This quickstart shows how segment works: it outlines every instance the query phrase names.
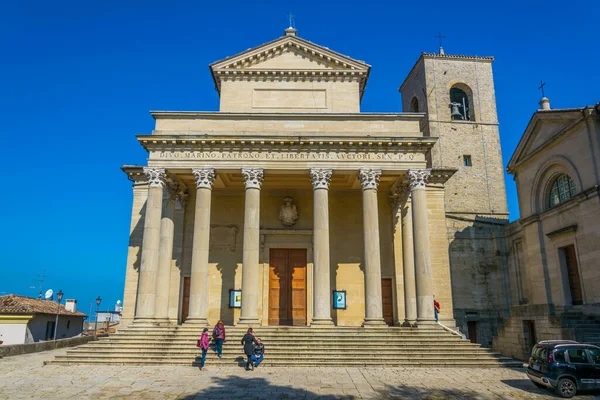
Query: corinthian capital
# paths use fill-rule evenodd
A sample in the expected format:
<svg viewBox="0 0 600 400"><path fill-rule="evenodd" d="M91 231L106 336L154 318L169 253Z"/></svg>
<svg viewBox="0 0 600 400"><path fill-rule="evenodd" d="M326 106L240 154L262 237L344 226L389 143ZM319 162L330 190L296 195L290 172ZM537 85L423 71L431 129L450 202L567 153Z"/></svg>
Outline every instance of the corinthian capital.
<svg viewBox="0 0 600 400"><path fill-rule="evenodd" d="M164 168L144 167L143 170L144 174L147 176L149 187L158 187L163 188L165 185L166 172Z"/></svg>
<svg viewBox="0 0 600 400"><path fill-rule="evenodd" d="M213 184L216 177L214 168L201 168L199 169L192 169L193 174L197 188L204 188L211 189Z"/></svg>
<svg viewBox="0 0 600 400"><path fill-rule="evenodd" d="M332 173L332 169L327 169L311 168L310 173L310 178L314 189L328 189L331 179Z"/></svg>
<svg viewBox="0 0 600 400"><path fill-rule="evenodd" d="M360 168L358 175L363 190L372 189L377 189L382 171L378 169L374 169Z"/></svg>
<svg viewBox="0 0 600 400"><path fill-rule="evenodd" d="M263 169L257 168L243 168L241 172L242 172L242 176L245 184L246 189L251 188L256 188L260 190L263 179Z"/></svg>
<svg viewBox="0 0 600 400"><path fill-rule="evenodd" d="M428 179L431 173L431 169L416 170L418 169L408 169L409 186L411 191L415 189L425 188Z"/></svg>

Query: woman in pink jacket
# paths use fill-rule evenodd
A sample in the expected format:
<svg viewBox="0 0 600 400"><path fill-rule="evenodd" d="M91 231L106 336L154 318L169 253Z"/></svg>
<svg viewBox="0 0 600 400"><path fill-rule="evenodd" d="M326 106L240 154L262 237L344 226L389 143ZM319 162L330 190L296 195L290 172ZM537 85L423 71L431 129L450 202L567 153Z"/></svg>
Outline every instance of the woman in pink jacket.
<svg viewBox="0 0 600 400"><path fill-rule="evenodd" d="M207 351L210 345L210 339L208 333L208 328L204 328L203 332L202 333L201 338L198 342L198 347L200 347L202 351L202 355L200 363L200 371L204 367Z"/></svg>

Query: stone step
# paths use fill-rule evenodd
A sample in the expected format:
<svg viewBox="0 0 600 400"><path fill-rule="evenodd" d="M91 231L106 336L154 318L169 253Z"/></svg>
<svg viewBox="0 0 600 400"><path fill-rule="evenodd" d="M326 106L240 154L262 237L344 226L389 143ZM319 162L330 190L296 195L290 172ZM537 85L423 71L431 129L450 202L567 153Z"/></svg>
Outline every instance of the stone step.
<svg viewBox="0 0 600 400"><path fill-rule="evenodd" d="M418 362L431 361L447 362L451 360L456 361L463 361L467 360L476 361L494 360L507 359L502 357L495 357L489 354L464 354L448 356L448 354L421 355L420 354L399 356L395 355L383 355L376 357L363 357L361 362L371 362L375 363L383 361L414 361ZM199 355L194 356L174 354L165 355L139 354L69 354L65 356L55 356L58 360L83 358L108 359L115 361L120 360L136 360L142 363L148 360L176 360L193 362ZM307 355L303 357L280 355L268 355L268 358L271 362L277 360L288 361L291 365L295 360L302 359L309 359L313 361L338 361L342 366L348 361L362 357L352 356L346 354L326 354L322 357ZM244 359L245 355L238 355L230 356L225 355L221 359L214 357L211 361L222 363L233 363L239 360Z"/></svg>
<svg viewBox="0 0 600 400"><path fill-rule="evenodd" d="M343 367L434 367L470 368L474 366L473 361L440 361L436 360L432 361L396 361L392 362L382 361L353 360L343 362ZM143 365L148 366L152 365L159 366L175 365L186 366L198 366L196 362L191 363L188 361L145 361L142 365L138 360L127 361L99 360L92 358L73 360L54 360L47 362L48 364L69 365L85 364L86 365L129 365L136 366ZM340 363L337 361L322 361L294 360L293 362L285 361L268 361L266 360L261 363L260 368L289 366L298 367L322 367L326 366L339 367ZM477 360L476 365L481 368L522 368L524 363L513 361L491 360L488 361ZM239 361L228 366L234 366L243 367L245 362ZM204 365L210 369L216 363L208 363Z"/></svg>
<svg viewBox="0 0 600 400"><path fill-rule="evenodd" d="M385 347L405 345L409 346L414 345L428 346L435 345L458 346L480 346L466 341L442 339L436 340L408 339L400 340L391 338L387 340L370 341L368 346L381 347ZM325 341L321 340L307 340L299 341L295 340L275 339L270 340L264 339L263 342L269 346L277 345L284 346L295 346L296 343L305 344L309 343L312 346L333 346L337 345L363 347L363 342L353 339L349 339L329 340ZM141 345L145 344L155 346L169 347L178 345L191 346L195 346L198 340L142 340L136 339L134 340L123 340L101 341L89 345L91 346L103 344L116 346L132 344ZM241 345L240 340L228 340L223 344L226 348L232 346L235 347Z"/></svg>
<svg viewBox="0 0 600 400"><path fill-rule="evenodd" d="M407 365L492 367L512 361L437 327L425 329L397 328L368 329L357 327L348 328L266 327L255 332L266 344L267 358L264 365L292 365L315 366L331 365L342 366L390 366ZM138 327L123 330L94 342L67 351L66 356L57 356L56 363L130 365L192 365L202 352L195 347L202 327ZM246 328L226 328L228 340L224 344L224 357L219 360L211 349L208 356L211 364L220 365L236 365L243 361L240 342Z"/></svg>
<svg viewBox="0 0 600 400"><path fill-rule="evenodd" d="M436 355L447 355L452 354L452 356L459 354L482 355L486 356L495 353L482 349L472 349L461 351L457 351L450 353L450 349L427 349L414 348L410 349L399 349L363 350L350 352L346 349L325 349L321 350L307 349L268 349L268 355L274 355L294 357L304 355L318 357L326 357L330 355L346 356L351 353L354 356L362 355L366 356L411 355L417 354ZM91 353L104 355L127 354L134 355L139 354L154 355L198 355L202 353L197 349L170 349L166 350L146 349L124 349L120 348L110 350L93 348L73 349L68 355ZM224 354L240 354L242 349L238 348L237 351L228 351L224 348Z"/></svg>
<svg viewBox="0 0 600 400"><path fill-rule="evenodd" d="M358 347L353 344L345 344L335 343L316 346L312 344L300 343L274 343L268 342L267 349L283 349L283 350L300 348L305 349L319 349L323 348L330 349L345 349L353 350L357 348L366 349L370 351L392 349L442 349L450 351L461 351L467 349L480 349L487 350L478 344L464 343L460 343L456 345L440 343L433 343L426 346L417 346L416 344L404 343L399 343L392 346L383 346L377 343L361 344ZM163 345L153 344L153 345L143 342L134 344L121 344L117 345L108 343L99 343L77 346L78 349L86 348L105 349L121 348L140 349L163 349L167 350L174 349L196 349L196 343L176 344ZM231 344L225 343L223 349L238 348L242 346L239 344Z"/></svg>
<svg viewBox="0 0 600 400"><path fill-rule="evenodd" d="M316 333L312 334L306 333L281 333L259 332L254 335L256 337L286 337L301 338L320 337L329 338L350 337L359 339L385 337L396 337L400 338L419 337L453 337L460 338L460 336L448 333L440 332L405 333L374 333L352 334L324 333ZM177 333L169 334L153 332L151 333L114 333L107 337L163 337L170 338L177 337L198 338L202 334L186 333ZM235 337L240 339L245 335L228 333L226 337L230 338Z"/></svg>

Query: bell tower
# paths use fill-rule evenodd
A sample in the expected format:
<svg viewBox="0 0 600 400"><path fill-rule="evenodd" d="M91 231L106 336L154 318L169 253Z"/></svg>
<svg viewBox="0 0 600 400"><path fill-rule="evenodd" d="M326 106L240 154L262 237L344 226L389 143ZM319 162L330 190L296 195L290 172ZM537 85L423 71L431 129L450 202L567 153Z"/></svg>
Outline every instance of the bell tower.
<svg viewBox="0 0 600 400"><path fill-rule="evenodd" d="M509 306L505 303L504 270L505 261L504 227L508 222L508 212L492 70L493 57L466 56L445 54L440 46L440 54L422 53L399 89L402 95L403 111L425 113L421 128L425 135L439 138L430 154L429 165L435 168L450 168L458 170L446 184L445 197L446 221L450 246L450 261L453 280L452 285L456 320L462 331L477 334L477 341L485 345L489 344L498 321L497 316L507 310Z"/></svg>

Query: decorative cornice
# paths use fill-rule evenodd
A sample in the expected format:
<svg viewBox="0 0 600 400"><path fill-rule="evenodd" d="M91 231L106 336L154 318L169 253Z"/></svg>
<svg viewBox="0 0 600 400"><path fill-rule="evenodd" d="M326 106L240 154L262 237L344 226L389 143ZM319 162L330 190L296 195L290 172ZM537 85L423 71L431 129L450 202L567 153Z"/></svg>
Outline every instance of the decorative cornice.
<svg viewBox="0 0 600 400"><path fill-rule="evenodd" d="M147 176L149 187L158 187L163 188L165 185L166 172L164 168L144 167L143 170L144 174Z"/></svg>
<svg viewBox="0 0 600 400"><path fill-rule="evenodd" d="M379 169L375 169L361 168L358 173L358 177L362 187L362 190L366 190L371 189L377 190L377 189L382 171Z"/></svg>
<svg viewBox="0 0 600 400"><path fill-rule="evenodd" d="M418 169L409 169L408 172L409 182L409 186L411 191L417 189L424 189L431 174L431 169L416 170Z"/></svg>
<svg viewBox="0 0 600 400"><path fill-rule="evenodd" d="M313 185L313 189L328 189L331 181L332 169L324 169L312 168L309 173L312 185Z"/></svg>
<svg viewBox="0 0 600 400"><path fill-rule="evenodd" d="M198 189L202 188L211 189L214 182L216 176L214 168L201 168L199 169L192 169L192 173L194 177L196 185Z"/></svg>
<svg viewBox="0 0 600 400"><path fill-rule="evenodd" d="M242 168L242 175L245 186L246 189L253 188L260 189L264 177L263 173L263 169L257 168Z"/></svg>
<svg viewBox="0 0 600 400"><path fill-rule="evenodd" d="M551 239L555 239L554 238L563 234L569 233L573 233L577 231L577 224L573 224L573 225L568 226L554 231L546 234L547 237Z"/></svg>
<svg viewBox="0 0 600 400"><path fill-rule="evenodd" d="M432 53L422 52L421 55L424 58L429 58L452 59L456 59L472 61L485 61L490 62L494 61L494 56L480 56L462 55L444 54Z"/></svg>
<svg viewBox="0 0 600 400"><path fill-rule="evenodd" d="M426 151L432 148L436 142L438 138L422 137L367 137L331 136L327 137L295 136L267 136L267 135L247 137L220 135L137 135L138 140L147 151L154 148L161 147L175 148L184 147L190 150L201 147L242 146L246 149L258 148L266 146L286 147L295 146L299 148L318 147L339 149L346 148L356 148L374 150L378 148L391 149L401 149L407 151Z"/></svg>

